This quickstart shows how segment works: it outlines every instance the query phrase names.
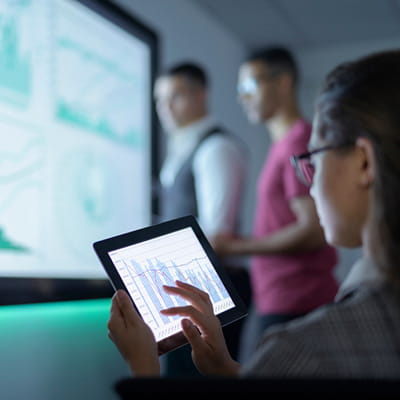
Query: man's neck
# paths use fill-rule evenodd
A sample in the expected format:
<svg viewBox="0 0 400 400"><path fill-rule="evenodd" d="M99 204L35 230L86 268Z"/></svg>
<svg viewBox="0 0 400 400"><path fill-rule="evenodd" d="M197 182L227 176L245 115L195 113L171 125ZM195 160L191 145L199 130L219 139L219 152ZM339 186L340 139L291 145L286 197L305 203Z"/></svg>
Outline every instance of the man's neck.
<svg viewBox="0 0 400 400"><path fill-rule="evenodd" d="M176 128L179 130L180 129L184 129L191 126L195 125L201 121L206 119L208 117L208 113L205 111L200 113L199 113L195 116L189 121L188 121L184 124Z"/></svg>
<svg viewBox="0 0 400 400"><path fill-rule="evenodd" d="M302 116L297 107L293 106L276 114L274 117L266 121L265 125L270 134L272 141L275 142L284 138L290 130L290 129Z"/></svg>
<svg viewBox="0 0 400 400"><path fill-rule="evenodd" d="M183 134L185 134L194 127L203 123L207 120L211 120L211 116L207 114L202 114L195 118L194 118L183 125L181 125L177 127L173 130L169 132L170 137L171 136L180 136Z"/></svg>

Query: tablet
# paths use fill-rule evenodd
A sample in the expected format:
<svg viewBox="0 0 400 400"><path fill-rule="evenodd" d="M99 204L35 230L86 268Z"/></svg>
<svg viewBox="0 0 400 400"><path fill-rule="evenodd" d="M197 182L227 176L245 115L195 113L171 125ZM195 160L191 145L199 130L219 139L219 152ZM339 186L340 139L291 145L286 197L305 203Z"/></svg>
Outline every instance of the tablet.
<svg viewBox="0 0 400 400"><path fill-rule="evenodd" d="M181 316L168 317L161 314L160 310L171 307L189 304L178 296L169 295L163 290L162 285L174 286L176 279L188 283L208 293L212 302L214 311L224 326L246 316L246 307L231 282L229 277L221 266L213 249L193 216L185 216L179 218L95 242L93 247L115 290L122 289L128 292L136 309L152 330L158 345L158 350L160 355L175 349L187 343L181 328Z"/></svg>

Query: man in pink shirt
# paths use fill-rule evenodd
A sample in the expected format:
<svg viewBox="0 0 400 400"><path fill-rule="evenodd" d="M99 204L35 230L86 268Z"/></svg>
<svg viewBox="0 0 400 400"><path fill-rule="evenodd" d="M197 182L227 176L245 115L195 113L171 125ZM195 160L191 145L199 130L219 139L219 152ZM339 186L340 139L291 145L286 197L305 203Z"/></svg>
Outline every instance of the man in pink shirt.
<svg viewBox="0 0 400 400"><path fill-rule="evenodd" d="M255 309L248 319L248 325L253 335L245 334L243 344L249 348L244 353L251 352L257 340L254 334L256 326L260 333L273 324L287 321L302 315L323 304L333 301L339 286L334 274L337 258L336 250L327 244L308 188L299 181L290 162L290 156L306 152L311 132L311 125L301 114L296 97L296 86L298 78L298 70L292 54L286 48L274 47L255 53L242 64L239 71L238 88L239 98L250 122L264 124L271 137L272 142L258 180L253 236L237 238L220 236L214 247L219 254L240 255L252 255L250 272Z"/></svg>

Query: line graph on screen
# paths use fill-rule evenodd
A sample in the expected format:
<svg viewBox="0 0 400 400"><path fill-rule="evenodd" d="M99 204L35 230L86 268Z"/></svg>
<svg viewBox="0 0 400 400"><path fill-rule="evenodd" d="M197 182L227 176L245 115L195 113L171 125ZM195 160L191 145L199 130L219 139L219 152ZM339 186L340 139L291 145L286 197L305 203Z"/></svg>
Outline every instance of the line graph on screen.
<svg viewBox="0 0 400 400"><path fill-rule="evenodd" d="M214 313L218 314L234 306L233 302L230 296L212 264L194 235L190 228L113 252L110 255L125 285L143 318L148 323L155 333L165 337L174 329L179 326L180 317L168 317L160 314L160 310L171 307L188 305L186 301L178 296L168 295L163 289L163 285L175 285L176 280L186 282L208 293L213 304Z"/></svg>

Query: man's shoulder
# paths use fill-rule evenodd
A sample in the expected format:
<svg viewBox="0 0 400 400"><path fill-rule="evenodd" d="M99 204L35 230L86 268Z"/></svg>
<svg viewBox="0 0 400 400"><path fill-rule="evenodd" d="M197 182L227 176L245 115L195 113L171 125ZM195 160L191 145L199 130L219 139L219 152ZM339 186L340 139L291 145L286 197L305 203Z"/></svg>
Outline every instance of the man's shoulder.
<svg viewBox="0 0 400 400"><path fill-rule="evenodd" d="M282 147L289 153L293 151L302 152L306 151L311 135L312 129L312 125L306 120L301 119L292 128L282 144Z"/></svg>
<svg viewBox="0 0 400 400"><path fill-rule="evenodd" d="M244 141L237 135L227 128L223 126L218 126L212 134L206 136L199 145L199 149L202 148L208 148L217 150L221 148L226 148L242 152L247 151L247 147Z"/></svg>
<svg viewBox="0 0 400 400"><path fill-rule="evenodd" d="M229 128L223 124L221 123L216 123L215 125L209 128L204 136L204 140L207 140L214 137L223 137L221 136L228 138L229 140L237 137L235 133Z"/></svg>
<svg viewBox="0 0 400 400"><path fill-rule="evenodd" d="M312 125L307 119L301 118L292 126L289 136L293 138L300 137L308 137L311 135L312 129Z"/></svg>

